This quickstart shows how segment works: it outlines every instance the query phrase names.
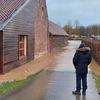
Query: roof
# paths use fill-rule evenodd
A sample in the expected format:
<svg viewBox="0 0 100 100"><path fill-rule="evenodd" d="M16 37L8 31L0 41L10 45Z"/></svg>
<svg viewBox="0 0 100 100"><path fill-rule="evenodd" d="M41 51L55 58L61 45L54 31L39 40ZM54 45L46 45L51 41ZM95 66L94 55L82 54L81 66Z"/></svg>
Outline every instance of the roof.
<svg viewBox="0 0 100 100"><path fill-rule="evenodd" d="M1 24L11 16L19 7L25 3L25 1L28 1L26 0L0 0L0 24Z"/></svg>
<svg viewBox="0 0 100 100"><path fill-rule="evenodd" d="M61 35L68 36L68 35L61 27L54 23L50 21L49 22L49 32L53 35Z"/></svg>

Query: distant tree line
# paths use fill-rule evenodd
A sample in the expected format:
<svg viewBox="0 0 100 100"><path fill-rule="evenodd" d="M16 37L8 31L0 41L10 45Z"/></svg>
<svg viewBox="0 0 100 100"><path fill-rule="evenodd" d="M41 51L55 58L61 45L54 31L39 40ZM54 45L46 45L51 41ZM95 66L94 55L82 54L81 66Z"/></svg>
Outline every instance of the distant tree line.
<svg viewBox="0 0 100 100"><path fill-rule="evenodd" d="M100 25L90 25L86 27L82 26L79 26L74 28L70 25L66 25L62 28L70 35L76 35L85 36L96 35L100 35Z"/></svg>
<svg viewBox="0 0 100 100"><path fill-rule="evenodd" d="M87 33L89 33L95 35L100 35L100 25L91 25L86 28Z"/></svg>
<svg viewBox="0 0 100 100"><path fill-rule="evenodd" d="M73 28L73 27L69 25L66 25L62 28L70 35L86 35L86 28L83 26L81 26Z"/></svg>

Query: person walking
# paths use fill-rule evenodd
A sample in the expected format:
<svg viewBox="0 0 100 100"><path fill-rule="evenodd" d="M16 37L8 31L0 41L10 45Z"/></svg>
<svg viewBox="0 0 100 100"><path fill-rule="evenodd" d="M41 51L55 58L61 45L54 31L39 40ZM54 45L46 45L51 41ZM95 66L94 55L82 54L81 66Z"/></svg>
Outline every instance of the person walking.
<svg viewBox="0 0 100 100"><path fill-rule="evenodd" d="M79 47L76 51L76 52L73 58L73 62L76 72L76 90L71 92L73 93L71 94L80 95L81 95L81 91L80 93L81 89L81 83L82 85L82 94L85 95L86 95L87 84L87 80L88 66L91 62L92 56L91 58L90 48L85 46L85 43L82 42ZM82 84L81 82L82 80Z"/></svg>

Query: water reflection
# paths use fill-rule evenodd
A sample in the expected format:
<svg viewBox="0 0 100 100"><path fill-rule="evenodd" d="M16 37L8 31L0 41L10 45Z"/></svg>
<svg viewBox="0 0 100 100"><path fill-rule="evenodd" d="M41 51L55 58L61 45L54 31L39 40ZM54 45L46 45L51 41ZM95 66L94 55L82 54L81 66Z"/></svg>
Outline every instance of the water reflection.
<svg viewBox="0 0 100 100"><path fill-rule="evenodd" d="M74 96L77 98L74 100L80 100L80 96L76 96L78 95Z"/></svg>
<svg viewBox="0 0 100 100"><path fill-rule="evenodd" d="M87 100L86 97L87 96L82 96L82 99L81 98L81 96L76 95L75 98L75 100L83 100Z"/></svg>
<svg viewBox="0 0 100 100"><path fill-rule="evenodd" d="M87 96L82 96L82 100L87 100L86 97Z"/></svg>

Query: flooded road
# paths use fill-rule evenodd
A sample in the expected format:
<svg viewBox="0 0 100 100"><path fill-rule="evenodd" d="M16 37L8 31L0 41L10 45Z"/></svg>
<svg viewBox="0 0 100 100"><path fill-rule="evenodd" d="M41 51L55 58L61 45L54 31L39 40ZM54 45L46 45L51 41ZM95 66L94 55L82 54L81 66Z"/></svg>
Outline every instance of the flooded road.
<svg viewBox="0 0 100 100"><path fill-rule="evenodd" d="M87 95L85 96L78 96L72 95L72 91L75 90L75 72L74 67L72 63L72 59L76 49L79 46L80 42L81 41L69 41L69 42L68 46L62 48L56 51L54 55L53 53L53 57L51 62L47 67L47 69L38 75L36 79L32 81L29 85L17 92L11 95L4 99L5 100L100 100L100 98L97 93L97 89L95 88L95 84L91 74L91 72L89 72L88 77L88 86Z"/></svg>

